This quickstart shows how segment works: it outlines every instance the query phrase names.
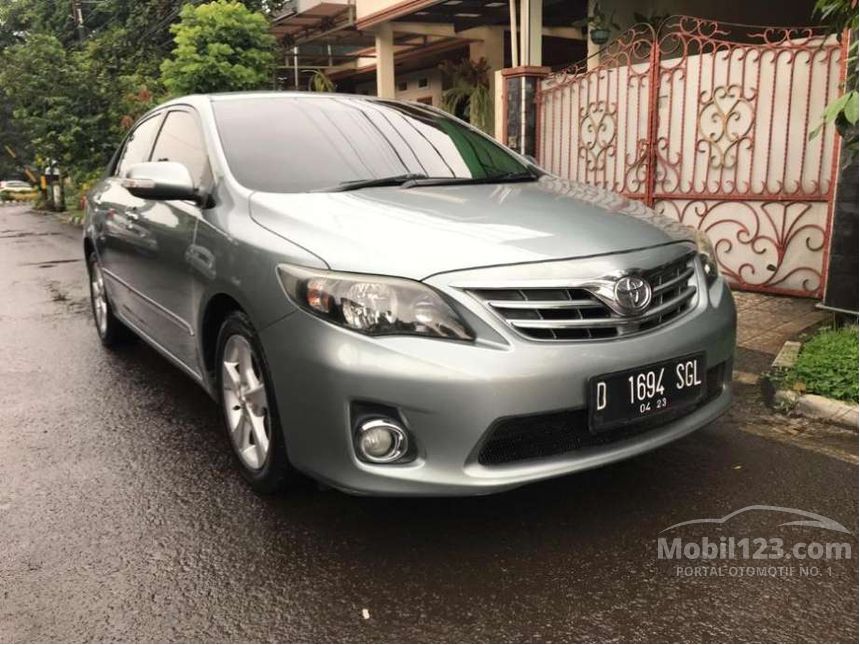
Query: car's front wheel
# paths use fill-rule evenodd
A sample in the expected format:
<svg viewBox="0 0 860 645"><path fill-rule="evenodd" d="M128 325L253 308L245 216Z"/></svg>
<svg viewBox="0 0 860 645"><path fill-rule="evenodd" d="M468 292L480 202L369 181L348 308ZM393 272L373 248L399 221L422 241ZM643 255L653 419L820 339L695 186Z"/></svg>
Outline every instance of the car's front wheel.
<svg viewBox="0 0 860 645"><path fill-rule="evenodd" d="M287 458L268 369L259 340L247 316L240 312L234 312L227 317L220 330L217 346L217 385L222 407L225 428L242 475L255 491L266 494L276 492L283 488L291 471Z"/></svg>

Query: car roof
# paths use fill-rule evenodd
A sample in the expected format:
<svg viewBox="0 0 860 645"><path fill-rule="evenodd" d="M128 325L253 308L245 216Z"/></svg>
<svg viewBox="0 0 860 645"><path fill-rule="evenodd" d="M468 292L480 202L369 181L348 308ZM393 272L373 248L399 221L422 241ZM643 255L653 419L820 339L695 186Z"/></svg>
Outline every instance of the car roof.
<svg viewBox="0 0 860 645"><path fill-rule="evenodd" d="M318 100L323 99L342 99L346 98L370 102L385 100L397 100L395 99L380 99L374 96L332 92L282 91L231 92L188 95L174 98L153 108L150 112L174 105L189 105L196 106L201 104L254 99L269 99L273 100L286 99Z"/></svg>
<svg viewBox="0 0 860 645"><path fill-rule="evenodd" d="M255 99L269 98L270 99L292 98L309 99L342 98L347 98L370 101L379 100L375 96L330 92L286 91L258 91L256 92L229 92L208 94L204 96L213 102L227 101L232 100Z"/></svg>
<svg viewBox="0 0 860 645"><path fill-rule="evenodd" d="M374 96L343 93L329 93L301 91L271 91L231 92L186 95L174 98L158 105L149 110L137 120L140 121L158 111L175 106L183 105L196 107L217 102L267 98L276 100L289 98L294 99L342 99L346 98L370 102L396 99L380 99Z"/></svg>

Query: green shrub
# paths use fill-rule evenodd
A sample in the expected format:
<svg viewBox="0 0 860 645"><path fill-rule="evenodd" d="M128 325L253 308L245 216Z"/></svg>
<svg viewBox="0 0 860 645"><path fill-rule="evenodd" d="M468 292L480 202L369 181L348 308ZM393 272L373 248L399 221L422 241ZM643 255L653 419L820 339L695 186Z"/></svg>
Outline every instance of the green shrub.
<svg viewBox="0 0 860 645"><path fill-rule="evenodd" d="M795 389L840 400L858 402L858 328L853 326L835 330L829 329L821 331L804 344L794 368L786 375L786 382L794 385Z"/></svg>
<svg viewBox="0 0 860 645"><path fill-rule="evenodd" d="M276 41L269 31L269 25L264 13L252 11L237 1L216 0L205 4L185 4L180 14L181 20L169 29L174 35L175 45L171 57L161 63L162 82L173 95L234 91L254 90L271 87L274 69Z"/></svg>

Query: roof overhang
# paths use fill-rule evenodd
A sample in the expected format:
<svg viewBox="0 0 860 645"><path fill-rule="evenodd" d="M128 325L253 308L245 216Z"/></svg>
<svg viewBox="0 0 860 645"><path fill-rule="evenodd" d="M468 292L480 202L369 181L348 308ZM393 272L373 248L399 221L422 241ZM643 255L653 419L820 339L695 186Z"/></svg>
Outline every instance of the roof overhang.
<svg viewBox="0 0 860 645"><path fill-rule="evenodd" d="M429 7L440 4L447 0L403 0L386 8L363 17L357 21L356 27L361 30L369 28L385 22L413 14Z"/></svg>
<svg viewBox="0 0 860 645"><path fill-rule="evenodd" d="M355 25L355 5L351 3L308 0L300 1L294 0L284 5L285 11L273 19L270 26L271 32L282 44L289 46L308 42Z"/></svg>

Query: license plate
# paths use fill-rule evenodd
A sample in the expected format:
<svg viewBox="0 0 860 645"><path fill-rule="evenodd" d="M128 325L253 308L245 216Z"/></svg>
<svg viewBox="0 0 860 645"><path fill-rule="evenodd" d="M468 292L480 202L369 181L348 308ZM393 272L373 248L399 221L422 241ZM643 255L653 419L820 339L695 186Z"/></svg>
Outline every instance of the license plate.
<svg viewBox="0 0 860 645"><path fill-rule="evenodd" d="M693 407L705 394L705 354L700 353L653 364L595 377L589 380L589 428L595 433L613 429L632 423Z"/></svg>

